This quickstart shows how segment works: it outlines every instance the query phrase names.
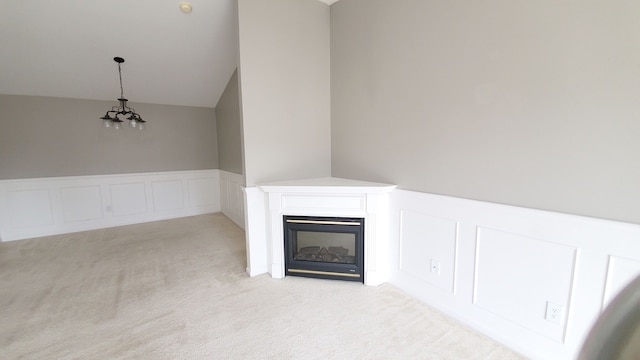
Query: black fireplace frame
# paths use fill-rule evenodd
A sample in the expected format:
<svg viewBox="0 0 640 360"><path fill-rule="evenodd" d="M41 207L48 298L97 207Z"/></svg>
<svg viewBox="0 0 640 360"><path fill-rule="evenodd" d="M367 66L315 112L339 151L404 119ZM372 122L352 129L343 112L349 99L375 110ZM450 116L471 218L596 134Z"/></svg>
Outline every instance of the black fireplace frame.
<svg viewBox="0 0 640 360"><path fill-rule="evenodd" d="M285 275L317 278L364 282L364 218L341 217L305 216L283 215L285 258ZM303 261L294 259L294 245L298 231L346 233L355 235L355 264L312 261Z"/></svg>

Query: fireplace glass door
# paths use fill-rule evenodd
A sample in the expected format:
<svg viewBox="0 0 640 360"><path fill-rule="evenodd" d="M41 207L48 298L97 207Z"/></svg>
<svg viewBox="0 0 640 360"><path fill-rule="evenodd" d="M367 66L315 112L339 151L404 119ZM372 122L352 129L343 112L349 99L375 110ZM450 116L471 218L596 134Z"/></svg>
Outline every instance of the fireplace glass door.
<svg viewBox="0 0 640 360"><path fill-rule="evenodd" d="M364 218L305 217L301 216L285 216L284 220L285 246L286 257L285 262L287 275L359 281L363 282L363 242Z"/></svg>
<svg viewBox="0 0 640 360"><path fill-rule="evenodd" d="M316 232L310 231L297 231L294 243L293 255L293 259L299 261L304 261L327 262L349 264L356 264L356 255L355 257L356 241L355 234L349 233Z"/></svg>

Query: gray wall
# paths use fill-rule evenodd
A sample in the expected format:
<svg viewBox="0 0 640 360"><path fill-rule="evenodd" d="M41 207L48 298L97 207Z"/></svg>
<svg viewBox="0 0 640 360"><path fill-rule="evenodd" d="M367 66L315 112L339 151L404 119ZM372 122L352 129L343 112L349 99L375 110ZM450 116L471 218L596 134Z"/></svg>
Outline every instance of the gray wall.
<svg viewBox="0 0 640 360"><path fill-rule="evenodd" d="M125 128L118 131L103 128L99 118L117 102L29 96L0 95L0 179L83 175L209 169L218 169L215 115L213 108L209 108L131 103L149 124L144 131Z"/></svg>
<svg viewBox="0 0 640 360"><path fill-rule="evenodd" d="M331 171L330 108L330 61L329 6L316 0L238 0L239 22L239 76L240 80L244 150L244 173L247 186L270 181L329 176Z"/></svg>
<svg viewBox="0 0 640 360"><path fill-rule="evenodd" d="M242 151L242 137L238 79L236 70L232 75L215 109L217 133L218 148L219 168L231 172L238 174L243 174Z"/></svg>
<svg viewBox="0 0 640 360"><path fill-rule="evenodd" d="M331 6L332 176L396 183L405 189L631 222L640 223L640 30L638 25L639 1L581 2L491 0L487 1L343 0Z"/></svg>

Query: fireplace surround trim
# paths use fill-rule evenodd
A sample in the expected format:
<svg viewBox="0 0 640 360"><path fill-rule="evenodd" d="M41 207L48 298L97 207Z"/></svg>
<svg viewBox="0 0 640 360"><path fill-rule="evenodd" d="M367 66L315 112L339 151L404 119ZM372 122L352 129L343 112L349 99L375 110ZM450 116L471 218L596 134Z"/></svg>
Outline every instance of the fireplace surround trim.
<svg viewBox="0 0 640 360"><path fill-rule="evenodd" d="M389 194L395 189L395 185L336 178L319 178L262 184L257 187L265 193L266 213L266 240L267 272L274 278L285 278L285 256L283 222L283 215L350 217L365 218L364 241L364 285L376 286L388 282L389 248L388 235Z"/></svg>

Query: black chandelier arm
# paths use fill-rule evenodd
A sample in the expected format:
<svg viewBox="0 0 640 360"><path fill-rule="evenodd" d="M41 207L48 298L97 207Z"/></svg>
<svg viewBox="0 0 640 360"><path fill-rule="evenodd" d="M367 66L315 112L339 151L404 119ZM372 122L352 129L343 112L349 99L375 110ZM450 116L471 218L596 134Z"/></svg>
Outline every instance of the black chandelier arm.
<svg viewBox="0 0 640 360"><path fill-rule="evenodd" d="M121 107L123 106L113 106L111 111L108 112L127 113L135 113L135 109L131 107L127 106Z"/></svg>

